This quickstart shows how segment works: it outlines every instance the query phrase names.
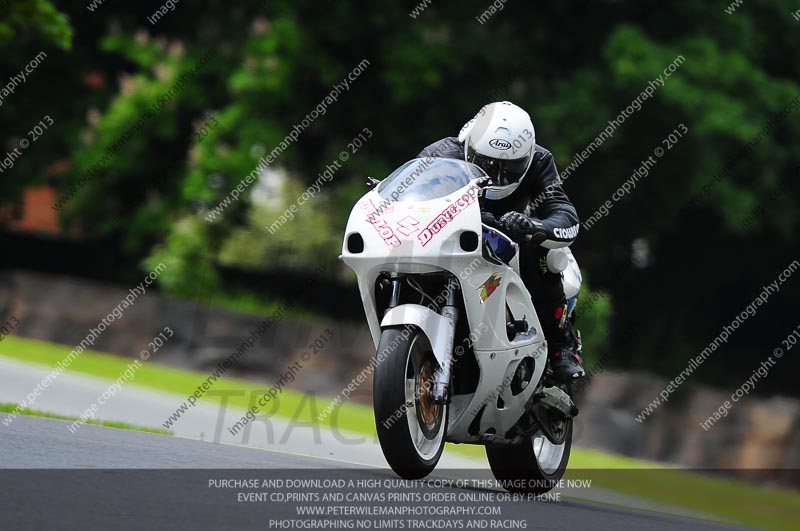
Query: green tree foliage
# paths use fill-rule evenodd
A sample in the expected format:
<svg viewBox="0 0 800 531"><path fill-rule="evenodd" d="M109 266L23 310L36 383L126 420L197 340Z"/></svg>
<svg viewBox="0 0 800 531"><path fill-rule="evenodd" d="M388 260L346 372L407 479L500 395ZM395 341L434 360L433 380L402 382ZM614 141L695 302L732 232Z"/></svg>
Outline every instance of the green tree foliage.
<svg viewBox="0 0 800 531"><path fill-rule="evenodd" d="M56 8L50 0L28 0L24 1L0 0L0 49L6 53L14 45L24 44L32 40L36 40L65 49L70 49L73 32L67 17Z"/></svg>
<svg viewBox="0 0 800 531"><path fill-rule="evenodd" d="M132 36L121 33L112 34L102 42L107 51L123 54L140 69L135 74L121 74L119 93L112 98L104 112L90 112L88 124L81 133L81 144L73 155L76 170L71 185L82 189L80 193L68 202L65 219L69 222L100 227L101 234L122 230L123 244L129 252L141 254L146 252L170 224L171 217L180 210L180 175L186 171L186 157L191 148L187 141L191 134L191 121L201 118L208 97L199 88L208 78L206 67L216 59L216 49L188 50L181 43L152 38L146 33L142 32Z"/></svg>
<svg viewBox="0 0 800 531"><path fill-rule="evenodd" d="M219 277L216 270L213 266L214 262L207 245L208 226L200 218L188 217L178 221L172 225L170 234L164 245L157 246L150 257L144 261L143 266L150 272L162 263L167 267L159 277L159 284L169 292L185 298L209 298L219 291Z"/></svg>
<svg viewBox="0 0 800 531"><path fill-rule="evenodd" d="M335 271L341 246L340 233L331 228L327 197L314 197L303 207L286 217L287 210L293 205L304 190L292 180L286 180L274 190L264 191L264 200L254 201L248 212L246 225L235 228L220 249L219 261L223 264L258 270L266 268L291 269L307 269L311 264L316 267L325 266L325 271ZM276 176L268 175L264 178L278 180Z"/></svg>
<svg viewBox="0 0 800 531"><path fill-rule="evenodd" d="M236 4L210 0L197 10L181 4L154 27L145 20L152 7L107 4L91 15L77 0L63 8L76 28L73 51L43 65L12 105L0 107L3 123L35 123L44 109L61 125L41 144L39 156L26 157L2 201L14 201L17 188L50 176L66 193L209 48L217 53L191 82L130 138L64 208L64 222L111 238L133 258L126 268L140 266L142 257L174 262L175 277L164 282L177 293L190 294L197 283L215 283L213 272L221 263L262 270L286 267L311 270L322 256L337 252L344 223L367 175L381 178L435 139L454 134L487 100L510 99L531 111L539 143L550 149L563 170L678 56L685 58L675 72L589 157L570 172L565 188L585 222L681 123L689 132L671 147L632 192L615 202L608 215L582 231L573 249L594 288L610 295L586 318L587 342L598 348L607 337L618 364L675 373L790 262L798 245L799 109L780 115L800 90L800 23L790 15L798 8L792 0L747 1L731 16L718 3L598 0L540 3L511 2L483 23L475 19L489 6L437 0L415 19L408 15L417 2L367 3L341 0L324 5L308 0ZM724 359L698 375L718 383L739 383L751 370L753 351L764 352L788 331L792 282L727 345ZM349 72L365 58L370 64L361 76L277 158L270 169L284 171L290 180L270 204L251 199L252 185L211 224L204 219ZM375 133L308 207L273 236L264 229L365 126ZM50 4L14 2L13 34L0 22L0 38L63 40L64 31L35 31L16 6ZM35 46L2 62L9 72L28 61ZM85 78L96 72L106 83L87 91ZM52 170L66 156L72 161L67 173ZM46 97L58 83L70 98ZM776 374L776 387L787 389L790 381ZM612 298L614 321L606 327Z"/></svg>
<svg viewBox="0 0 800 531"><path fill-rule="evenodd" d="M24 1L0 0L0 89L3 93L0 97L0 153L4 159L6 153L18 147L28 130L42 120L49 110L40 104L51 94L42 82L47 78L47 69L54 66L72 47L73 31L68 18L54 7L53 3L47 0L34 0ZM18 202L23 189L32 184L43 184L47 166L41 159L42 155L52 149L66 149L66 144L53 135L47 135L36 145L27 150L24 157L15 162L15 177L10 170L0 174L2 186L0 205ZM31 67L33 71L29 73L24 70L32 62L40 63Z"/></svg>

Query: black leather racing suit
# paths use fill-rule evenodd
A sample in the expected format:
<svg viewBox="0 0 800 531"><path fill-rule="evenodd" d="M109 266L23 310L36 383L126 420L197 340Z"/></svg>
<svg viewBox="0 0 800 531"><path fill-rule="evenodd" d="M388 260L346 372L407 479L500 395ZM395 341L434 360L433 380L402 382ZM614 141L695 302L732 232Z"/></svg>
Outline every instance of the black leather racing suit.
<svg viewBox="0 0 800 531"><path fill-rule="evenodd" d="M574 240L579 230L579 221L576 210L563 190L552 153L537 144L532 164L517 189L504 198L497 200L481 199L481 210L490 212L498 220L507 212L515 211L540 220L547 234L547 239L540 245L520 243L520 264L522 280L534 295L533 301L551 352L568 347L576 347L571 323L566 314L566 299L560 274L551 273L547 268L546 259L548 248L567 246ZM417 158L438 157L453 158L464 160L464 146L454 137L447 137L430 145L421 151Z"/></svg>

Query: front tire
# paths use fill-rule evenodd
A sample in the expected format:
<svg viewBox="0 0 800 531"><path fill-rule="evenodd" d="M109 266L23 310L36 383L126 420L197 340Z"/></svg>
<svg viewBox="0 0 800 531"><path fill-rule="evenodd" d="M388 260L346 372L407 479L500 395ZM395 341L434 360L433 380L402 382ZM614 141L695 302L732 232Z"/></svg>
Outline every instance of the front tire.
<svg viewBox="0 0 800 531"><path fill-rule="evenodd" d="M439 460L444 447L448 409L446 404L434 404L430 398L433 385L434 374L438 366L427 336L416 326L384 328L377 351L377 363L373 380L373 404L378 436L382 451L391 468L400 476L406 479L420 479L431 473Z"/></svg>
<svg viewBox="0 0 800 531"><path fill-rule="evenodd" d="M563 429L567 430L563 443L559 445L552 444L540 431L519 445L502 447L498 446L486 446L486 453L493 475L508 491L518 493L543 494L555 487L566 471L571 449L573 426L572 419L564 420Z"/></svg>

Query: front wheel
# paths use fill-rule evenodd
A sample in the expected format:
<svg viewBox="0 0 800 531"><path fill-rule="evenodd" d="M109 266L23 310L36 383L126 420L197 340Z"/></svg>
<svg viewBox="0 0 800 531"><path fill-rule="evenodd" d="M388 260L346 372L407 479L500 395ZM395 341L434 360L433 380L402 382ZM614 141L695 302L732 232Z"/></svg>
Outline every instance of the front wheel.
<svg viewBox="0 0 800 531"><path fill-rule="evenodd" d="M560 435L564 438L562 444L555 444L548 439L541 430L517 446L486 446L486 453L493 474L503 487L512 492L536 494L544 494L556 486L566 470L571 448L573 425L572 419L558 420L553 427L557 430L563 430Z"/></svg>
<svg viewBox="0 0 800 531"><path fill-rule="evenodd" d="M400 476L406 479L417 479L427 476L436 466L443 450L447 423L448 405L433 402L432 397L435 374L438 365L427 336L418 328L411 326L386 328L382 333L377 352L377 363L373 380L373 401L377 432L382 451L391 468Z"/></svg>

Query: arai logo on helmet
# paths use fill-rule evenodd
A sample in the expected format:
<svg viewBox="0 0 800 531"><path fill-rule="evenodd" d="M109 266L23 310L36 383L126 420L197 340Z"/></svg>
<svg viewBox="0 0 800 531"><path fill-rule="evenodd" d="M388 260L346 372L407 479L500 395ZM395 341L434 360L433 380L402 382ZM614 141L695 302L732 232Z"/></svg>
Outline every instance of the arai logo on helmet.
<svg viewBox="0 0 800 531"><path fill-rule="evenodd" d="M507 150L511 148L512 144L505 140L496 138L489 141L489 146L499 150Z"/></svg>

